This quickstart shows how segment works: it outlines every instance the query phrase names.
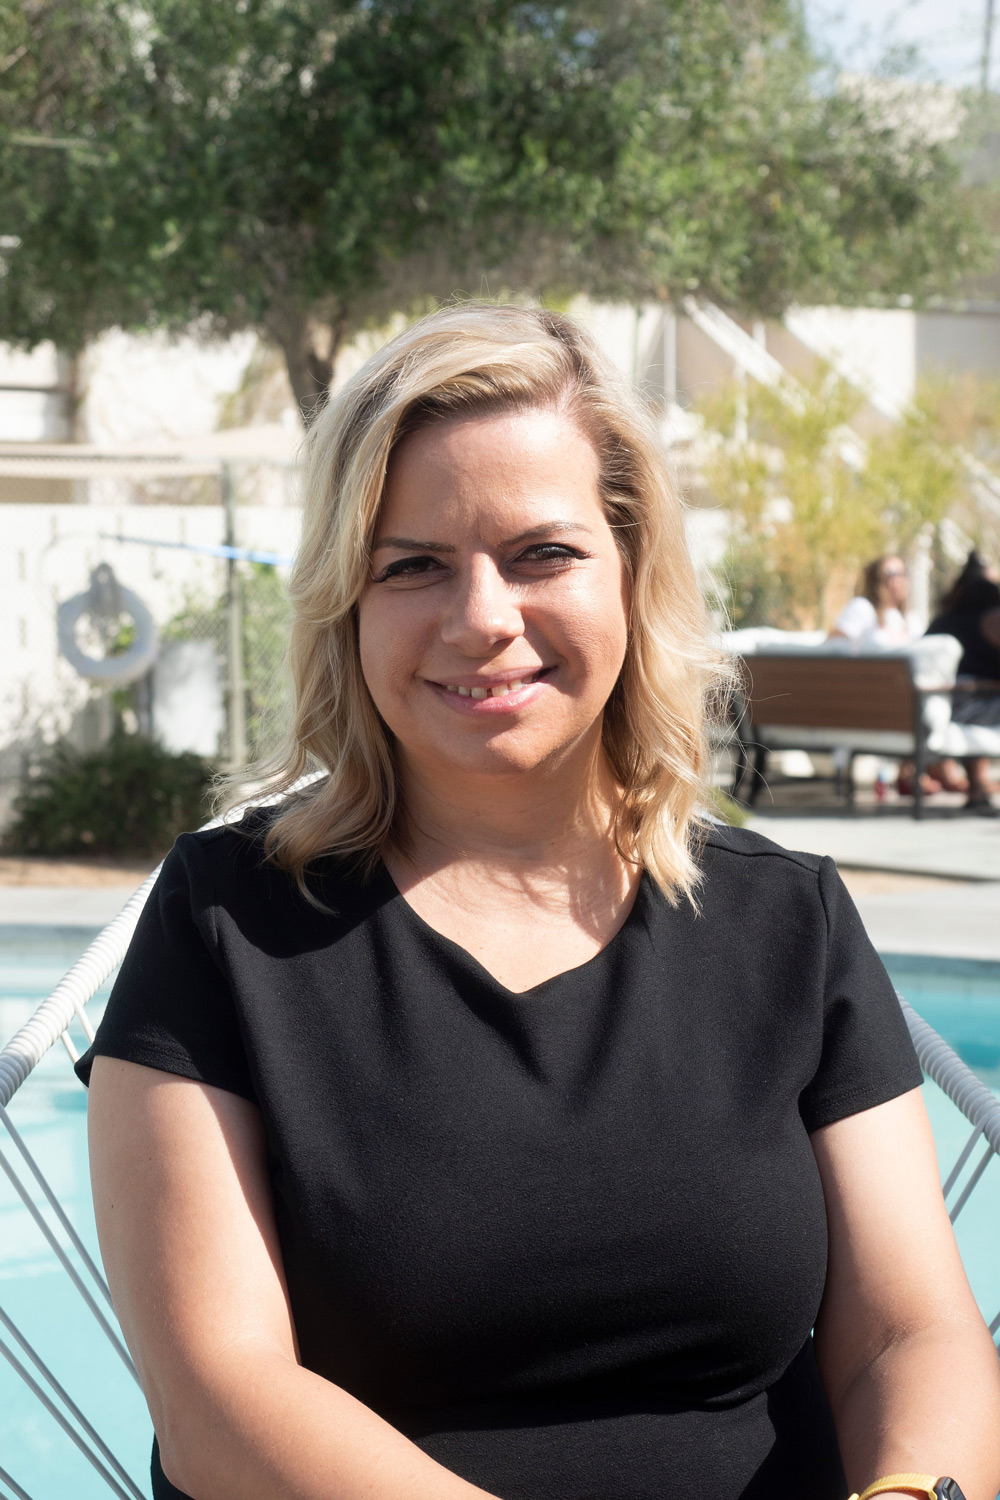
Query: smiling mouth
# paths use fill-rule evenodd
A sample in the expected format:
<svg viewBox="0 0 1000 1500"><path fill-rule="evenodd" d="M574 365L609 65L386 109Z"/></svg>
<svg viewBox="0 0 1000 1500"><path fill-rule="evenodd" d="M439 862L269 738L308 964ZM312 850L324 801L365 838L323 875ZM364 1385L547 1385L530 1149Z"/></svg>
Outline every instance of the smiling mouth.
<svg viewBox="0 0 1000 1500"><path fill-rule="evenodd" d="M478 686L472 686L440 683L434 684L449 693L464 697L469 697L480 700L492 697L498 698L507 696L544 678L554 668L546 667L520 677L513 678L500 682Z"/></svg>

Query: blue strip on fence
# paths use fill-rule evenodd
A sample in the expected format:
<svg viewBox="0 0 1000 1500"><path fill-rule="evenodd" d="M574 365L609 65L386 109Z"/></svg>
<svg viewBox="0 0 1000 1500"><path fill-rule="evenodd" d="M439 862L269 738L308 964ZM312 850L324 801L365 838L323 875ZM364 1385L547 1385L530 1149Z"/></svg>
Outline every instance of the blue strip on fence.
<svg viewBox="0 0 1000 1500"><path fill-rule="evenodd" d="M236 560L245 560L275 566L291 566L296 561L294 557L271 552L224 545L197 544L178 541L132 537L119 534L99 533L102 539L125 543L185 550L201 554Z"/></svg>

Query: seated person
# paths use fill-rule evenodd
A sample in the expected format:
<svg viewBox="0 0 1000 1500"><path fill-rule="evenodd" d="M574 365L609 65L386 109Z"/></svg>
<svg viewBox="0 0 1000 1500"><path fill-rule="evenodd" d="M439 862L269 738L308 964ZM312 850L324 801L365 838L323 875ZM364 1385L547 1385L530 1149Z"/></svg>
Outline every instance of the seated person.
<svg viewBox="0 0 1000 1500"><path fill-rule="evenodd" d="M1000 590L995 569L988 566L977 552L973 549L958 577L942 601L940 610L929 625L926 634L949 634L960 641L964 650L958 666L952 713L952 722L1000 728ZM973 756L964 759L969 781L968 808L991 816L998 812L991 800L992 787L987 780L988 756Z"/></svg>
<svg viewBox="0 0 1000 1500"><path fill-rule="evenodd" d="M869 561L862 571L859 594L850 600L838 616L829 638L845 638L867 649L890 649L906 645L919 636L920 630L915 616L904 612L909 593L909 580L905 561L895 554L886 554ZM967 791L967 781L955 761L945 760L927 767L921 782L924 793L929 795L942 791ZM903 795L913 795L914 764L906 760L900 767L896 789ZM836 752L838 759L848 752Z"/></svg>
<svg viewBox="0 0 1000 1500"><path fill-rule="evenodd" d="M829 638L847 638L860 646L889 648L905 645L921 633L913 617L903 614L910 590L906 565L899 556L889 554L875 558L863 568L858 595L849 601L838 617Z"/></svg>

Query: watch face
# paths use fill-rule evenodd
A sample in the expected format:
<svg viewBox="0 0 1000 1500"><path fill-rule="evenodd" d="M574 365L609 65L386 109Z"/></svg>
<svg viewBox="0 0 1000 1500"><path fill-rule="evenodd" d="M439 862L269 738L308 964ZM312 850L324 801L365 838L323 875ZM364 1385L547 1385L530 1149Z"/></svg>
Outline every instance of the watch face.
<svg viewBox="0 0 1000 1500"><path fill-rule="evenodd" d="M939 1500L967 1500L963 1492L955 1480L949 1477L942 1477L936 1481L935 1490Z"/></svg>

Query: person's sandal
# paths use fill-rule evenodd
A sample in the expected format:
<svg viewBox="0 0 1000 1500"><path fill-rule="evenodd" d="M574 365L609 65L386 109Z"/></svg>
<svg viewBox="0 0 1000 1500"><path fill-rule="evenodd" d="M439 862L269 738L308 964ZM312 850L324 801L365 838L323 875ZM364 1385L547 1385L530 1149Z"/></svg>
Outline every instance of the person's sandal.
<svg viewBox="0 0 1000 1500"><path fill-rule="evenodd" d="M903 796L913 796L915 788L914 777L912 773L901 771L897 779L896 788L898 793ZM924 795L934 795L942 791L942 784L926 772L921 776L921 789Z"/></svg>
<svg viewBox="0 0 1000 1500"><path fill-rule="evenodd" d="M963 806L962 810L984 817L1000 817L1000 809L992 801L988 795L977 795L969 797Z"/></svg>
<svg viewBox="0 0 1000 1500"><path fill-rule="evenodd" d="M955 793L969 793L969 780L960 767L952 760L946 759L935 763L928 767L928 772L933 778L941 783L941 789L946 792Z"/></svg>

